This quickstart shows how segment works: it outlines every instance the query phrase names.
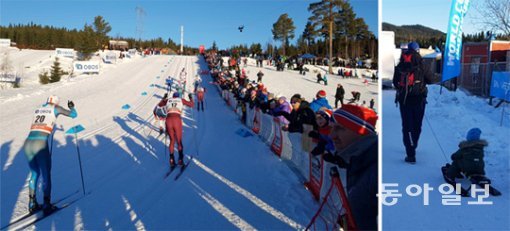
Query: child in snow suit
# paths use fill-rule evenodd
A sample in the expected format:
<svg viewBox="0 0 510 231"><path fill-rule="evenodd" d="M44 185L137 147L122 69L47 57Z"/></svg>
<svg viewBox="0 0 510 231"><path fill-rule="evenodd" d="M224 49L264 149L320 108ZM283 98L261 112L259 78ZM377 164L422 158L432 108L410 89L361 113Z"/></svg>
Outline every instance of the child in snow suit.
<svg viewBox="0 0 510 231"><path fill-rule="evenodd" d="M447 177L452 180L459 176L461 172L466 176L477 175L485 175L484 166L484 149L488 144L486 140L480 139L481 131L479 128L473 128L468 131L467 136L465 141L460 142L459 149L455 153L451 155L452 162L447 171Z"/></svg>

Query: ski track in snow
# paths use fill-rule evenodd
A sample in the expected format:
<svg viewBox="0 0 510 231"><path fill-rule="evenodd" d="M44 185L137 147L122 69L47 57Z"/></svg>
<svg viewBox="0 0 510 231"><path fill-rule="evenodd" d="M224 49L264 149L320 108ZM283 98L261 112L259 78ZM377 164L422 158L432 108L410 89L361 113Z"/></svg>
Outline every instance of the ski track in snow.
<svg viewBox="0 0 510 231"><path fill-rule="evenodd" d="M257 229L290 229L306 225L318 206L309 192L304 189L296 175L256 137L242 138L234 133L242 126L233 112L227 108L213 85L208 84L211 80L209 76L202 76L204 85L207 89L205 112L188 109L183 113L183 141L185 154L194 156L203 166L192 163L177 182L171 176L163 181L163 176L168 168L168 153L163 146L169 142L164 135L159 137L152 116L152 109L166 91L165 80L167 76L177 77L183 66L187 68L187 89L192 89L192 81L198 70L207 66L195 56L154 56L139 58L107 66L99 75L81 75L70 80L44 86L4 90L0 104L2 118L9 118L0 123L1 135L1 203L0 227L26 212L28 198L27 181L29 174L25 156L21 148L28 133L34 107L43 103L50 94L60 95L62 105L66 106L67 99L74 100L79 117L73 120L62 116L57 121L57 131L54 138L52 162L52 196L55 200L81 188L81 183L74 136L66 136L64 131L80 123L86 130L78 134L85 184L87 195L71 206L34 225L30 229L209 229L232 229L236 228ZM37 63L39 56L30 59L23 55L25 63ZM120 109L125 104L132 106L129 110ZM37 201L42 201L42 196L39 192ZM227 182L235 184L236 191ZM240 192L246 193L254 197L247 197Z"/></svg>
<svg viewBox="0 0 510 231"><path fill-rule="evenodd" d="M426 110L417 152L417 162L414 166L404 162L405 151L402 139L400 113L394 102L395 91L383 91L383 111L384 115L383 134L383 183L398 183L399 187L389 187L389 189L396 189L403 195L398 200L397 204L392 206L383 206L383 229L396 230L508 230L510 226L510 202L509 198L510 188L508 177L510 173L509 161L510 147L510 117L507 113L504 118L504 125L500 127L501 112L502 108L497 109L488 105L486 100L472 96L466 95L463 91L450 92L445 89L439 95L439 86L429 86ZM481 137L489 142L489 146L485 148L486 175L491 179L494 186L502 192L502 196L496 197L491 196L484 201L492 201L493 205L476 205L467 203L476 201L476 198L462 198L459 205L442 205L442 194L438 191L438 187L445 182L441 173L441 166L451 162L450 155L457 150L459 142L465 139L467 131L474 127L479 127L482 131ZM429 195L429 205L424 206L424 194L414 197L407 195L405 188L412 184L416 184L422 187L426 182L433 188Z"/></svg>

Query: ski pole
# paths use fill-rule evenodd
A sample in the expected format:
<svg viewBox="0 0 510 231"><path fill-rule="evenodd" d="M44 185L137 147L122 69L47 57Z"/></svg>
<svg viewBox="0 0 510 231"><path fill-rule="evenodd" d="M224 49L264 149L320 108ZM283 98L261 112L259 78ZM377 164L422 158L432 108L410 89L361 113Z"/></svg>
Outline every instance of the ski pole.
<svg viewBox="0 0 510 231"><path fill-rule="evenodd" d="M75 138L77 150L79 163L80 169L81 179L83 192L85 196L85 189L83 175L81 159L81 155L80 154L78 141L77 132L75 132Z"/></svg>
<svg viewBox="0 0 510 231"><path fill-rule="evenodd" d="M52 155L53 146L54 134L55 133L51 134L51 143L49 153L50 151L50 155Z"/></svg>

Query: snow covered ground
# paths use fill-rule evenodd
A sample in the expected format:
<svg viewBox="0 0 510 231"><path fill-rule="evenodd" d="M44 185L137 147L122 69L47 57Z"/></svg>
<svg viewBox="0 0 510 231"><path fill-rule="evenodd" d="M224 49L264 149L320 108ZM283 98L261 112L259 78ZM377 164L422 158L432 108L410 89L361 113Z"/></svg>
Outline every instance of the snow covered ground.
<svg viewBox="0 0 510 231"><path fill-rule="evenodd" d="M503 126L500 126L502 108L495 108L487 104L486 100L474 96L470 96L461 91L451 92L444 89L440 96L439 92L439 86L429 86L428 102L417 152L417 165L410 165L404 162L405 152L402 140L401 123L399 111L394 102L395 90L383 91L383 173L383 183L399 183L398 187L387 187L391 190L396 190L403 195L394 206L383 206L383 230L510 230L510 182L507 178L510 174L510 109L509 104L504 104L506 112L503 119ZM444 183L440 168L448 162L452 153L458 149L458 143L465 139L467 131L476 126L482 130L481 138L488 140L489 145L485 150L486 174L492 181L494 186L502 192L502 196L485 198L484 201L491 201L493 205L483 205L469 204L478 199L469 197L460 199L460 205L442 205L442 195L437 188ZM425 183L434 189L429 192L429 205L424 205L424 191L416 197L409 196L406 192L406 188L412 184L417 184L424 188Z"/></svg>
<svg viewBox="0 0 510 231"><path fill-rule="evenodd" d="M195 73L206 66L197 57L185 56L152 56L144 58L139 58L109 66L98 75L82 75L44 86L34 84L23 88L2 90L0 98L0 114L3 119L0 123L0 142L1 152L0 165L1 193L0 227L26 212L28 199L27 181L29 176L28 166L21 147L27 135L34 111L51 93L61 97L61 104L65 105L68 99L75 102L79 117L73 120L65 117L58 118L52 153L53 200L55 200L82 189L77 154L74 138L64 134L70 127L81 124L86 130L78 134L85 186L87 195L65 209L38 223L32 228L65 230L74 229L200 229L303 229L319 206L305 189L297 176L256 137L243 138L235 134L236 130L242 127L235 114L227 108L207 76L203 84L208 90L206 97L206 112L186 109L184 117L184 154L195 156L193 161L178 181L174 181L172 175L164 181L163 177L168 168L168 158L165 146L168 142L153 129L152 110L165 92L164 82L165 76L177 76L184 66L188 71L188 90ZM37 63L49 63L51 51L32 51L35 55L11 55L16 60L21 60L37 74L43 67ZM294 82L305 90L310 83L305 81ZM126 103L131 107L127 110L121 109ZM40 192L38 200L43 201Z"/></svg>
<svg viewBox="0 0 510 231"><path fill-rule="evenodd" d="M352 98L351 91L357 91L361 93L360 102L366 101L366 107L368 107L370 99L374 99L375 103L374 107L377 112L379 107L378 96L379 87L377 83L372 83L368 75L362 78L348 78L344 79L337 75L328 75L328 84L326 87L322 81L319 85L316 81L317 80L315 70L320 71L322 76L327 69L327 66L321 66L305 65L310 71L303 76L297 71L285 69L285 71L276 71L275 67L266 65L266 60L262 68L257 67L254 59L248 58L248 67L242 67L245 68L249 79L253 81L257 81L257 73L261 70L264 74L262 81L269 91L275 94L275 96L280 94L286 97L289 101L294 94L298 93L309 102L313 100L319 90L325 90L327 94L327 98L330 105L334 108L336 90L337 84L341 83L346 92L344 102L348 102L348 99ZM372 73L372 70L358 69L359 76L362 76L362 73ZM363 83L365 77L368 81L368 86ZM381 130L379 121L377 125L377 130ZM228 58L224 58L226 66ZM338 68L334 68L335 74ZM352 69L346 69L351 71Z"/></svg>

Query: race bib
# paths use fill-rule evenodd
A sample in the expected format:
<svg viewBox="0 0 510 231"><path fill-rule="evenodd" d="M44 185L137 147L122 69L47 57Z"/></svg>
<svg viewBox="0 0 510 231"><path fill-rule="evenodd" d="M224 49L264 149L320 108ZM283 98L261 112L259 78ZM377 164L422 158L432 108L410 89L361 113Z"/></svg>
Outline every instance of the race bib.
<svg viewBox="0 0 510 231"><path fill-rule="evenodd" d="M178 98L171 98L173 99L169 99L167 103L167 112L168 114L173 113L181 114L182 110L183 110L183 106L182 99Z"/></svg>
<svg viewBox="0 0 510 231"><path fill-rule="evenodd" d="M55 112L54 114L55 107L51 105L47 105L36 109L35 113L30 130L31 131L37 131L46 133L51 134L56 120Z"/></svg>

